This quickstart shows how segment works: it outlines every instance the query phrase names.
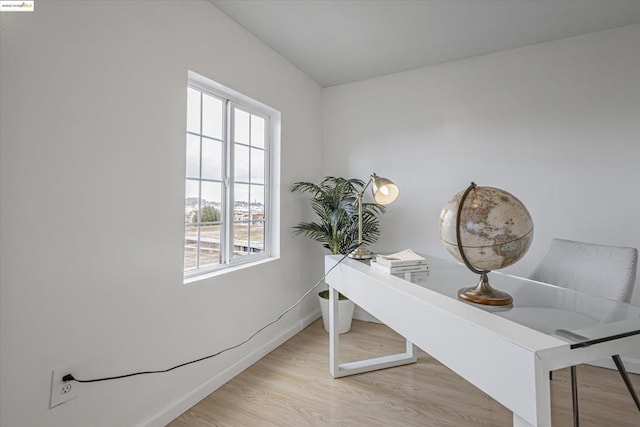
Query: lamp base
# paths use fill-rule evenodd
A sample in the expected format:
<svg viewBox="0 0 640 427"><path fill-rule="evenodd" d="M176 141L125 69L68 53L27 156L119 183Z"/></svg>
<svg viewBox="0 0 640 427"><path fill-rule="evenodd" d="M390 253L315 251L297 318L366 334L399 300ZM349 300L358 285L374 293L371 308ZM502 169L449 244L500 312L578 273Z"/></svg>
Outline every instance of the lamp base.
<svg viewBox="0 0 640 427"><path fill-rule="evenodd" d="M458 297L466 301L482 305L501 306L511 305L513 302L513 298L508 293L492 288L489 283L488 279L485 274L483 274L477 286L473 287L463 288L458 290Z"/></svg>
<svg viewBox="0 0 640 427"><path fill-rule="evenodd" d="M348 255L351 258L358 260L365 260L373 258L375 254L370 251L365 247L362 245L358 247Z"/></svg>

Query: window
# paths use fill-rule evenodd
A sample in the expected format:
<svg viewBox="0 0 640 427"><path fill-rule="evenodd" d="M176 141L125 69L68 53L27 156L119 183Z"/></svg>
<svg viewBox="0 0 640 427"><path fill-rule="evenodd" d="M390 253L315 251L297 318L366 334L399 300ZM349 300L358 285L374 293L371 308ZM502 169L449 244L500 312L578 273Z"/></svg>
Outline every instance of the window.
<svg viewBox="0 0 640 427"><path fill-rule="evenodd" d="M270 160L272 114L273 110L255 101L236 93L190 71L187 94L184 266L185 278L269 256L271 219L270 193L271 189Z"/></svg>

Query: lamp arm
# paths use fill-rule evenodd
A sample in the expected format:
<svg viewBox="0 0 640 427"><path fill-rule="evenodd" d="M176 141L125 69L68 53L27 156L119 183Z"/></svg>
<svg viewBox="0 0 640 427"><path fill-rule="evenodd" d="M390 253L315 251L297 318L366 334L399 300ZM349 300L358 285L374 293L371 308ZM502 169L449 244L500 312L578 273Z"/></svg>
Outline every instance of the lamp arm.
<svg viewBox="0 0 640 427"><path fill-rule="evenodd" d="M365 191L372 182L375 174L372 174L369 179L365 186L363 187L362 191L357 194L358 204L358 244L362 245L363 241L363 232L362 228L363 214L363 199Z"/></svg>
<svg viewBox="0 0 640 427"><path fill-rule="evenodd" d="M366 184L363 188L358 194L358 197L360 201L361 201L364 196L364 194L366 190L373 181L374 175L375 174L372 174Z"/></svg>
<svg viewBox="0 0 640 427"><path fill-rule="evenodd" d="M363 218L363 192L362 192L357 195L358 201L358 243L361 244L363 243L362 216Z"/></svg>

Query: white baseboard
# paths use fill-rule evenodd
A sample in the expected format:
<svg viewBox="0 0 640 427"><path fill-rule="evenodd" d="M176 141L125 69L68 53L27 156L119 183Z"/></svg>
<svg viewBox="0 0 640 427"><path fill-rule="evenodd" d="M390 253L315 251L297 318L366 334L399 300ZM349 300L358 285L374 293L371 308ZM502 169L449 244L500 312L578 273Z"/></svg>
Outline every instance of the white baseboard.
<svg viewBox="0 0 640 427"><path fill-rule="evenodd" d="M316 310L309 315L304 318L300 320L301 328L300 330L304 329L310 325L321 317L321 313L320 308L317 308Z"/></svg>
<svg viewBox="0 0 640 427"><path fill-rule="evenodd" d="M163 409L157 413L150 416L139 423L136 427L161 427L165 426L193 406L246 369L304 329L320 317L320 310L316 311L302 319L296 324L255 350L251 353L246 355L229 367L183 396L171 402Z"/></svg>

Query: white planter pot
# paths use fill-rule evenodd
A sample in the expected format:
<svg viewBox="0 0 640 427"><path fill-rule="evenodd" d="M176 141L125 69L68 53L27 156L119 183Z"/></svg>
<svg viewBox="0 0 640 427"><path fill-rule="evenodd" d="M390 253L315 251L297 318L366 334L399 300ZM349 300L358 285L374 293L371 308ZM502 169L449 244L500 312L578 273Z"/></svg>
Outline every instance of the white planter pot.
<svg viewBox="0 0 640 427"><path fill-rule="evenodd" d="M349 300L338 300L338 316L339 320L338 329L338 334L343 334L350 331L355 304ZM329 332L329 299L318 296L322 314L323 324L326 331Z"/></svg>

